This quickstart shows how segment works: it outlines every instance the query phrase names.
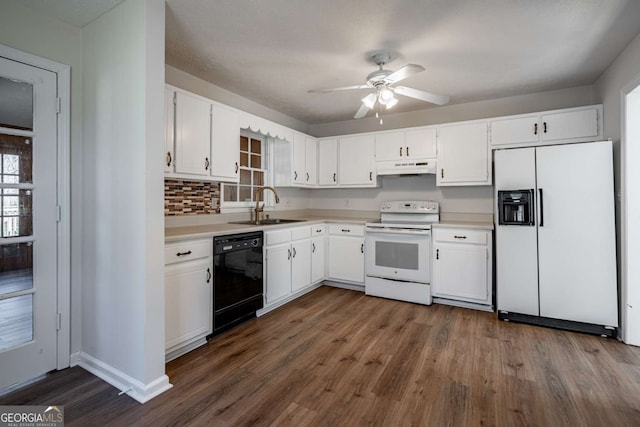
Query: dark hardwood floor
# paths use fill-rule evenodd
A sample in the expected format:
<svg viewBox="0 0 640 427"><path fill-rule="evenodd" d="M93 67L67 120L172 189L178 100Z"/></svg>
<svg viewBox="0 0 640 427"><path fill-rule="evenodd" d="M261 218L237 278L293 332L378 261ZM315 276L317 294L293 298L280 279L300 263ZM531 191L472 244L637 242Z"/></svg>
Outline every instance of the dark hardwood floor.
<svg viewBox="0 0 640 427"><path fill-rule="evenodd" d="M119 396L117 390L78 367L57 372L38 383L0 399L0 404L64 404L67 425L89 426L230 425L318 425L337 426L373 425L394 426L404 425L593 426L640 426L640 348L627 346L612 339L498 321L495 314L440 305L424 306L369 297L357 292L324 286L283 307L223 334L202 347L166 365L173 388L142 406L127 396Z"/></svg>

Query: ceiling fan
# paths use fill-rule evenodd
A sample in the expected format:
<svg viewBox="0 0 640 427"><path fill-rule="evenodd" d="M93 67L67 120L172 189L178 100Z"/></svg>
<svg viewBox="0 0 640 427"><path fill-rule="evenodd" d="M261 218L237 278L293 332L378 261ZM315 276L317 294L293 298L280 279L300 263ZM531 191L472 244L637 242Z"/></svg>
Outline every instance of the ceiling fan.
<svg viewBox="0 0 640 427"><path fill-rule="evenodd" d="M421 65L412 64L408 64L395 71L385 70L383 66L390 62L391 58L391 53L384 51L377 51L371 55L371 61L378 65L379 69L371 73L367 77L366 84L325 89L309 90L312 93L324 93L338 91L368 89L373 91L362 99L362 104L353 117L357 119L365 117L369 110L373 109L376 105L376 103L389 109L396 105L398 101L394 94L410 97L438 105L443 105L449 102L449 97L435 94L416 89L403 86L394 86L398 82L425 70Z"/></svg>

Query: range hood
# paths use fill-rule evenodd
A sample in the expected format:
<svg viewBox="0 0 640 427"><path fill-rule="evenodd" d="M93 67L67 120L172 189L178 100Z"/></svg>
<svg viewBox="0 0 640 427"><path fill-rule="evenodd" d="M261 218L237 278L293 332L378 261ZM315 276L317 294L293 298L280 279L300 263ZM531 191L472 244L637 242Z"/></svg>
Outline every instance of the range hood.
<svg viewBox="0 0 640 427"><path fill-rule="evenodd" d="M410 160L399 160L377 161L376 163L377 175L405 175L412 174L410 175L423 174L436 174L436 159L420 159Z"/></svg>

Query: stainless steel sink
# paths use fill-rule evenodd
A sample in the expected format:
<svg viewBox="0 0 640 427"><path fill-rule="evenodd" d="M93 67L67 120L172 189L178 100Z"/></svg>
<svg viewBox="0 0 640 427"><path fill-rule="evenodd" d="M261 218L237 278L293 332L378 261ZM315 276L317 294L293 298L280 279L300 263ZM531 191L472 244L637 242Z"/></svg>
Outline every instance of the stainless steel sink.
<svg viewBox="0 0 640 427"><path fill-rule="evenodd" d="M307 221L302 219L290 219L270 218L268 219L263 219L258 222L249 220L247 221L238 221L228 222L231 224L256 225L272 225L285 224L301 222Z"/></svg>

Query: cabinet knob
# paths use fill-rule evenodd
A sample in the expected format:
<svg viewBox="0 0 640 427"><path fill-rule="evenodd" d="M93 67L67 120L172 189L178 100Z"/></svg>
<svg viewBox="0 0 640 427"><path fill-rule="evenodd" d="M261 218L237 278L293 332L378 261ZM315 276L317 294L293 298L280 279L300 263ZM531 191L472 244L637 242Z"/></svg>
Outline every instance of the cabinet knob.
<svg viewBox="0 0 640 427"><path fill-rule="evenodd" d="M172 161L172 157L171 152L168 151L167 154L167 166L171 166Z"/></svg>

